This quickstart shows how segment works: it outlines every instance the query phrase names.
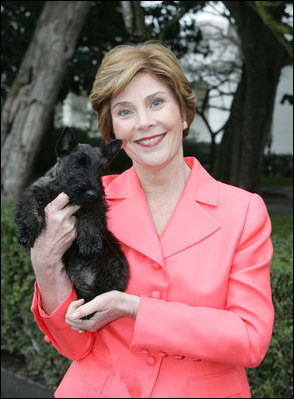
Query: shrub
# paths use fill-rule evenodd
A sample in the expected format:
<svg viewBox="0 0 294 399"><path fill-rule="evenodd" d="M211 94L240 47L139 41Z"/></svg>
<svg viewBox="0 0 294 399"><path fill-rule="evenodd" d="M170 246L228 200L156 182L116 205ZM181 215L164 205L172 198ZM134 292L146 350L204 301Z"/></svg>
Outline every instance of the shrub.
<svg viewBox="0 0 294 399"><path fill-rule="evenodd" d="M272 239L274 251L271 267L271 276L272 294L275 311L275 320L272 339L269 350L264 360L260 366L254 369L247 369L247 373L253 397L262 398L268 397L273 398L281 397L289 398L293 397L293 268L293 220L289 217L276 217L272 217L273 230Z"/></svg>
<svg viewBox="0 0 294 399"><path fill-rule="evenodd" d="M2 323L1 328L1 342L2 348L12 353L24 355L29 372L43 375L47 386L51 389L56 389L71 362L60 355L51 344L45 343L43 334L39 330L30 311L33 293L34 276L30 262L28 251L17 244L13 219L13 203L2 201L1 238L2 249L1 296L2 303L1 312ZM293 345L292 336L292 267L293 261L292 238L292 226L290 218L282 218L274 217L273 222L273 233L274 255L272 265L272 289L275 312L275 323L272 341L268 353L260 366L254 369L247 369L249 381L252 391L252 396L261 398L266 397L293 397L292 378L292 349Z"/></svg>
<svg viewBox="0 0 294 399"><path fill-rule="evenodd" d="M2 264L1 273L1 345L1 349L7 350L11 353L24 355L29 374L35 375L38 373L43 374L48 387L55 389L61 380L70 363L70 361L59 354L51 344L44 343L44 335L38 328L30 311L33 296L34 276L29 256L29 251L19 245L16 238L15 226L13 220L14 207L12 202L2 201L1 210L1 248L2 246L1 259Z"/></svg>
<svg viewBox="0 0 294 399"><path fill-rule="evenodd" d="M280 154L270 153L264 155L263 160L262 171L265 176L284 177L293 177L293 154Z"/></svg>

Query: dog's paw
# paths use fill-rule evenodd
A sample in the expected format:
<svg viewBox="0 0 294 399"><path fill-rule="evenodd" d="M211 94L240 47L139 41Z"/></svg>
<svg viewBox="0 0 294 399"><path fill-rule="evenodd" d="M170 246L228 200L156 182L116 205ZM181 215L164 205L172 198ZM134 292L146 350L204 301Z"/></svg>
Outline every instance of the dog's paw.
<svg viewBox="0 0 294 399"><path fill-rule="evenodd" d="M34 245L36 238L31 236L17 235L18 240L19 244L27 248L32 248Z"/></svg>
<svg viewBox="0 0 294 399"><path fill-rule="evenodd" d="M35 241L45 226L45 219L40 215L37 219L36 215L28 213L25 215L22 214L26 212L19 211L15 218L16 229L16 233L19 244L27 248L33 248Z"/></svg>
<svg viewBox="0 0 294 399"><path fill-rule="evenodd" d="M27 225L22 224L18 224L20 225L17 225L16 233L19 244L22 245L27 248L32 248L38 235L38 230L37 232L35 228L31 228L26 224Z"/></svg>

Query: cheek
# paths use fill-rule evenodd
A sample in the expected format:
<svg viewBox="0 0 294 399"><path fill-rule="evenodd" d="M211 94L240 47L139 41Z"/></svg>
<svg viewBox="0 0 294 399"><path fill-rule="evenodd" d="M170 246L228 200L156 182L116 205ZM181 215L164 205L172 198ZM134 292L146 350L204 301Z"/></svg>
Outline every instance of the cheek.
<svg viewBox="0 0 294 399"><path fill-rule="evenodd" d="M117 139L121 139L124 143L125 142L130 140L132 136L132 132L130 124L126 121L123 121L113 120L113 129L115 136Z"/></svg>
<svg viewBox="0 0 294 399"><path fill-rule="evenodd" d="M168 105L170 106L164 108L160 116L160 119L162 123L171 129L177 129L179 126L181 130L182 122L182 118L180 110L177 104L172 103Z"/></svg>

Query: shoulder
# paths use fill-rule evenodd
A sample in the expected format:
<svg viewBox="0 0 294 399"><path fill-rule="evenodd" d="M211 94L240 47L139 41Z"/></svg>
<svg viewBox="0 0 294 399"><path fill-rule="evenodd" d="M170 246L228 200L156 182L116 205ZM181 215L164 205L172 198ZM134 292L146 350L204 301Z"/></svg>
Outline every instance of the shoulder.
<svg viewBox="0 0 294 399"><path fill-rule="evenodd" d="M270 219L266 205L263 199L259 194L250 192L241 188L237 187L217 181L218 187L219 205L219 209L223 219L224 223L228 223L236 226L240 223L246 231L266 230L270 235L271 226Z"/></svg>
<svg viewBox="0 0 294 399"><path fill-rule="evenodd" d="M262 198L258 193L251 192L236 186L235 186L218 181L217 180L218 190L220 202L225 202L225 203L244 207L244 205L251 206L255 206L264 208L265 206L264 200Z"/></svg>
<svg viewBox="0 0 294 399"><path fill-rule="evenodd" d="M218 192L221 200L232 201L239 201L237 202L249 201L251 196L254 194L242 188L222 182L218 180L216 180L218 188Z"/></svg>

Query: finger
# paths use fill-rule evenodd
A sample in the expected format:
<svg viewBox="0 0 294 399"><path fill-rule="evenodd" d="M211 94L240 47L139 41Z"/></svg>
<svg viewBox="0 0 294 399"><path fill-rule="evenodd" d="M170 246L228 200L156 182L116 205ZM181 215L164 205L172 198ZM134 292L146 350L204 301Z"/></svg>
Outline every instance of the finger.
<svg viewBox="0 0 294 399"><path fill-rule="evenodd" d="M84 299L82 298L80 299L79 299L75 301L71 302L71 304L70 304L66 313L66 317L72 317L72 313L80 306L84 303Z"/></svg>
<svg viewBox="0 0 294 399"><path fill-rule="evenodd" d="M66 193L62 192L52 201L46 206L49 206L52 211L57 211L62 209L68 204L70 199L69 198Z"/></svg>
<svg viewBox="0 0 294 399"><path fill-rule="evenodd" d="M80 206L78 205L67 205L66 207L62 209L63 214L66 218L67 217L71 216L80 209Z"/></svg>
<svg viewBox="0 0 294 399"><path fill-rule="evenodd" d="M77 331L79 331L81 329L76 327L71 326L71 329Z"/></svg>
<svg viewBox="0 0 294 399"><path fill-rule="evenodd" d="M96 297L92 300L82 305L77 309L74 311L71 317L74 320L80 319L91 314L99 312L102 313L108 310L107 309L104 304L103 306L103 301L101 304L101 301L103 294L101 295Z"/></svg>
<svg viewBox="0 0 294 399"><path fill-rule="evenodd" d="M89 302L85 305L80 307L73 312L71 317L74 320L80 319L93 313L97 311L97 309Z"/></svg>
<svg viewBox="0 0 294 399"><path fill-rule="evenodd" d="M67 319L66 318L66 323L72 328L77 330L80 329L84 329L85 327L81 321L79 322L75 322L71 320Z"/></svg>

